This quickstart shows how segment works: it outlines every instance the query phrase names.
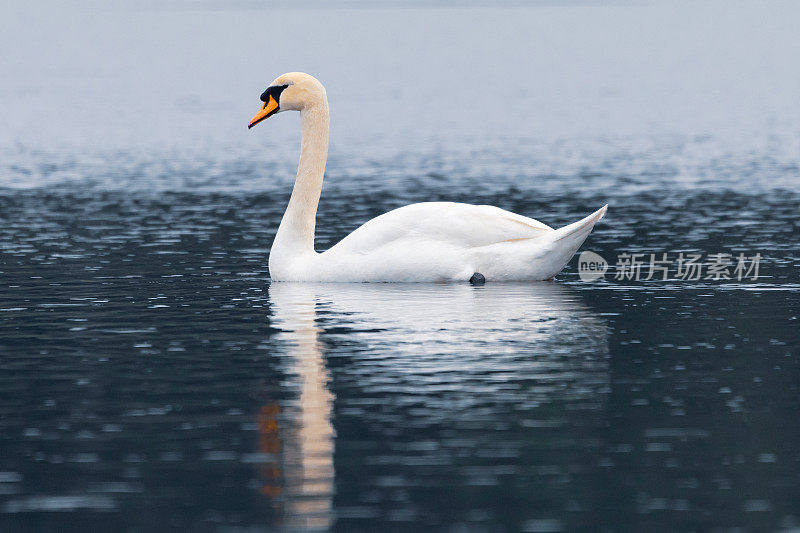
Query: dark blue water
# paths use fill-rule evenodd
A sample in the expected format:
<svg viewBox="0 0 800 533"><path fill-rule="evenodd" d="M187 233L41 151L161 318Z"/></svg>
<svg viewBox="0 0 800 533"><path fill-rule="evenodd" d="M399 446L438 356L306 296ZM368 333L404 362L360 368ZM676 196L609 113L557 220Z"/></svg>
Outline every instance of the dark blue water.
<svg viewBox="0 0 800 533"><path fill-rule="evenodd" d="M160 6L10 8L3 19L0 98L5 123L0 142L0 518L1 530L256 531L280 529L546 531L767 530L800 528L800 359L799 154L795 97L800 74L791 61L800 49L791 4L638 4L455 8L268 9L244 3L221 7L181 2ZM298 119L286 113L246 132L264 84L287 70L308 70L327 84L332 109L333 145L318 220L317 249L325 249L370 218L406 203L438 199L493 204L560 227L609 202L609 212L584 245L612 263L603 281L581 282L575 259L553 283L467 285L270 284L267 263L270 244L288 199L298 147ZM762 255L758 280L616 280L614 265L621 253Z"/></svg>

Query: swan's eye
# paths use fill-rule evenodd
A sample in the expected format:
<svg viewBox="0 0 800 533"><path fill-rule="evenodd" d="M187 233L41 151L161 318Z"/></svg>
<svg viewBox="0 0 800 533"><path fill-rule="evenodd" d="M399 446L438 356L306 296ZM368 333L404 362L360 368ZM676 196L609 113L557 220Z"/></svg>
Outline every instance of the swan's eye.
<svg viewBox="0 0 800 533"><path fill-rule="evenodd" d="M280 94L290 85L286 84L285 85L275 86L271 86L266 89L260 96L260 100L266 103L269 101L269 97L272 96L276 102L279 102Z"/></svg>

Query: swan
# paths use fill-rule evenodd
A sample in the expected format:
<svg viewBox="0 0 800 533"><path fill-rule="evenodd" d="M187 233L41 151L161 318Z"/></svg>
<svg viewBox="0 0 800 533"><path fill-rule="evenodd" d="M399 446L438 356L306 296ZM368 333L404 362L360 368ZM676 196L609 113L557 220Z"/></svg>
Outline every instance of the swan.
<svg viewBox="0 0 800 533"><path fill-rule="evenodd" d="M549 280L562 270L606 211L607 205L581 220L556 230L536 220L491 206L448 202L425 202L408 205L383 214L365 223L328 250L319 254L314 248L316 216L327 159L329 135L329 108L325 88L317 79L307 73L293 72L277 77L261 95L262 107L248 124L248 130L278 112L293 110L300 111L302 134L300 159L294 188L272 245L269 257L269 270L272 281L331 282L464 282Z"/></svg>

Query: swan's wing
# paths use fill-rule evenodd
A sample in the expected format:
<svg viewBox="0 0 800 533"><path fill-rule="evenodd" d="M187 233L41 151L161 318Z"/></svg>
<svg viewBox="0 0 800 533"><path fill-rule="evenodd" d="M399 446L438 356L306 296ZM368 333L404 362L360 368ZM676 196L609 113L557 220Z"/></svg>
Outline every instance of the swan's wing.
<svg viewBox="0 0 800 533"><path fill-rule="evenodd" d="M408 239L439 242L466 248L479 247L506 241L537 238L553 231L549 226L535 220L492 206L445 202L428 202L408 205L383 214L365 223L333 247L330 251L365 254L390 243Z"/></svg>

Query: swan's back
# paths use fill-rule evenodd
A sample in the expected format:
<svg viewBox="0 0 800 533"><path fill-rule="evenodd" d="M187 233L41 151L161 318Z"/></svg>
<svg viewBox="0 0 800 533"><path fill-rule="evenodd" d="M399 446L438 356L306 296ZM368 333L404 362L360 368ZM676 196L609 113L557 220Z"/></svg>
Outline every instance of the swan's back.
<svg viewBox="0 0 800 533"><path fill-rule="evenodd" d="M365 223L329 250L336 253L369 253L383 246L410 238L420 241L433 241L460 248L475 248L507 241L536 238L554 230L538 221L490 205L474 205L450 202L426 202L408 205L388 212Z"/></svg>

